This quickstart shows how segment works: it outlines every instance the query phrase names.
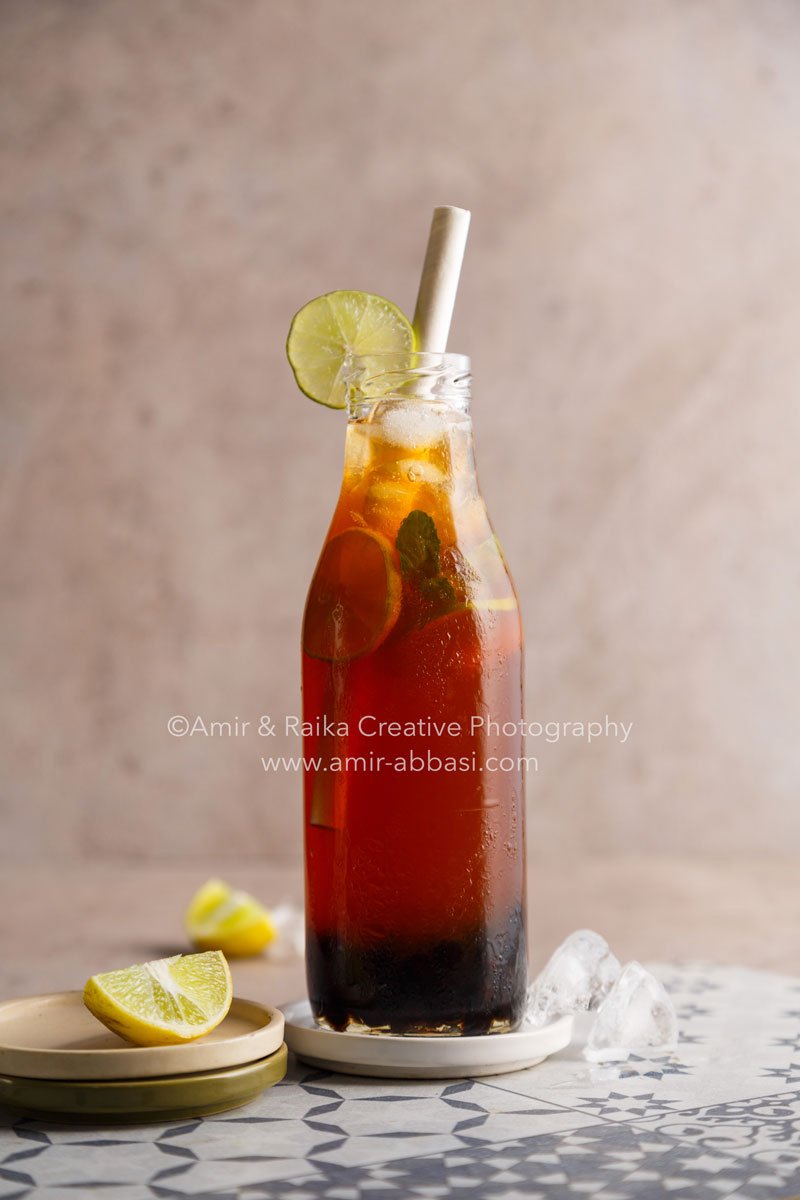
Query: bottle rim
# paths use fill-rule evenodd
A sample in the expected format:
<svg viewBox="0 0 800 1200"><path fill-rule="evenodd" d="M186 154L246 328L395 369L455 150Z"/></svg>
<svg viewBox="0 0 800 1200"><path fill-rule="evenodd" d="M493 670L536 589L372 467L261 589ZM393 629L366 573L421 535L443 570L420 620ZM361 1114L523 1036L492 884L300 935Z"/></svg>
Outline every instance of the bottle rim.
<svg viewBox="0 0 800 1200"><path fill-rule="evenodd" d="M402 369L404 363L408 371L446 369L462 371L470 371L470 356L455 352L409 351L382 351L361 355L351 355L348 361L351 370L358 370L372 365L379 369L385 369L391 364L397 364L394 369Z"/></svg>
<svg viewBox="0 0 800 1200"><path fill-rule="evenodd" d="M471 379L469 356L448 352L406 351L353 356L348 360L345 370L345 381L349 410L352 416L359 416L379 401L414 401L439 402L466 410L469 402Z"/></svg>

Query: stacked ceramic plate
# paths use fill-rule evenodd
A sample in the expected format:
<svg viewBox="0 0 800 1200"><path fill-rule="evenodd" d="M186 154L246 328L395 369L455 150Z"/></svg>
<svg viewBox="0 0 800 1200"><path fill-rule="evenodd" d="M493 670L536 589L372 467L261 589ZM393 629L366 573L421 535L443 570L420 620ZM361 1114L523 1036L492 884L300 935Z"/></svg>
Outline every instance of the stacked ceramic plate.
<svg viewBox="0 0 800 1200"><path fill-rule="evenodd" d="M158 1121L217 1113L246 1104L286 1075L287 1050L283 1041L284 1019L280 1011L235 997L224 1021L210 1034L194 1043L159 1047L133 1047L102 1027L83 1005L80 991L16 999L0 1004L0 1105L27 1115L43 1115L103 1121Z"/></svg>

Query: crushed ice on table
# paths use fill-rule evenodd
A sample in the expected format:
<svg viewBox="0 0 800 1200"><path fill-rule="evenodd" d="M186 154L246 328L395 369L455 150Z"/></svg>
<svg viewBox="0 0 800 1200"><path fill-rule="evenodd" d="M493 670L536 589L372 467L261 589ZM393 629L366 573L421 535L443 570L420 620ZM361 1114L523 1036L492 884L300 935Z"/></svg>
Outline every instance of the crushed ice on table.
<svg viewBox="0 0 800 1200"><path fill-rule="evenodd" d="M578 930L570 935L556 950L542 971L528 988L525 1017L528 1023L539 1026L562 1016L596 1008L609 991L619 975L620 965L607 943L600 935L590 930Z"/></svg>
<svg viewBox="0 0 800 1200"><path fill-rule="evenodd" d="M625 1060L633 1053L645 1050L664 1053L674 1051L677 1047L678 1034L676 1013L670 997L660 982L638 962L632 961L627 964L598 1010L594 1025L583 1053L588 1061L598 1063Z"/></svg>
<svg viewBox="0 0 800 1200"><path fill-rule="evenodd" d="M270 911L270 916L275 927L277 936L268 949L269 957L275 962L288 961L303 956L305 945L305 922L303 909L289 902L283 902Z"/></svg>

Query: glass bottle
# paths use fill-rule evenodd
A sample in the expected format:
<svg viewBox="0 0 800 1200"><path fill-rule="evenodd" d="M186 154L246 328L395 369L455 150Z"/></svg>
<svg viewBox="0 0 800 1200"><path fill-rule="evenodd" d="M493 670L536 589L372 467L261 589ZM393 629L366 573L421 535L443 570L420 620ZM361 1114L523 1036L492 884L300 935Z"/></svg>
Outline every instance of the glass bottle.
<svg viewBox="0 0 800 1200"><path fill-rule="evenodd" d="M522 629L514 589L477 483L471 425L469 360L461 355L421 354L399 357L376 355L351 362L344 476L338 503L310 588L303 623L303 680L307 975L312 1012L319 1023L335 1029L416 1034L478 1034L510 1030L521 1018L526 989Z"/></svg>

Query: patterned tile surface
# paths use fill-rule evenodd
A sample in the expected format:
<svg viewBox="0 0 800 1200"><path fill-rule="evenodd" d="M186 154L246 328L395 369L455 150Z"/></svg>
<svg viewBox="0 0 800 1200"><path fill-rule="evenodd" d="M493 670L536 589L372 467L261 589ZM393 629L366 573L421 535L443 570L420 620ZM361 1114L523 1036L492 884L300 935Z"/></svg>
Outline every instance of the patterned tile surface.
<svg viewBox="0 0 800 1200"><path fill-rule="evenodd" d="M465 1082L377 1081L311 1071L295 1061L285 1081L247 1108L217 1117L163 1125L112 1129L60 1126L0 1114L0 1200L144 1200L201 1197L205 1200L396 1200L400 1197L474 1196L494 1200L572 1200L596 1196L604 1200L727 1200L778 1200L800 1193L800 981L742 969L692 966L657 969L675 999L682 1020L679 1054L598 1067L584 1063L576 1045L529 1071Z"/></svg>

